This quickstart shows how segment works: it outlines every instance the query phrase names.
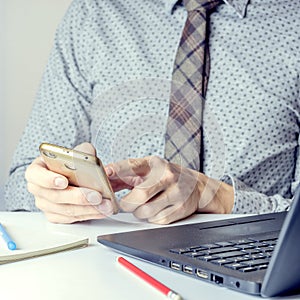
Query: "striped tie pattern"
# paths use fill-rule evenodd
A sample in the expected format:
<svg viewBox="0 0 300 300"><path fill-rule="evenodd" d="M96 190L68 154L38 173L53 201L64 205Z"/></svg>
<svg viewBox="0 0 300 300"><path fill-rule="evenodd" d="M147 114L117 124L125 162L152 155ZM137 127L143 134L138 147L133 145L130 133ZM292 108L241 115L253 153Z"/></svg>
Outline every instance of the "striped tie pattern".
<svg viewBox="0 0 300 300"><path fill-rule="evenodd" d="M201 152L201 132L203 104L206 92L209 72L209 58L207 32L207 27L209 14L222 0L182 0L188 14L176 56L174 65L171 89L169 116L167 125L166 136L165 155L166 159L177 164L197 170L201 170L201 162L200 158Z"/></svg>

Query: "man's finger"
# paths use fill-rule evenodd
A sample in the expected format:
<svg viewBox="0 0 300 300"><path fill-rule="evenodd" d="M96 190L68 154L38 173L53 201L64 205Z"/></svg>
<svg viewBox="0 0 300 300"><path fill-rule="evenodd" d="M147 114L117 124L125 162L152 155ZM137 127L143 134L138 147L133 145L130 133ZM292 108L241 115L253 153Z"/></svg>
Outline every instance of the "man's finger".
<svg viewBox="0 0 300 300"><path fill-rule="evenodd" d="M155 216L156 215L165 208L175 204L175 203L181 201L177 199L178 197L178 190L176 187L172 187L158 194L154 197L148 202L138 207L134 212L134 214L137 218L142 219L148 219Z"/></svg>
<svg viewBox="0 0 300 300"><path fill-rule="evenodd" d="M91 155L96 155L96 151L94 147L91 143L86 142L81 144L80 144L75 147L74 150L80 151Z"/></svg>
<svg viewBox="0 0 300 300"><path fill-rule="evenodd" d="M122 198L120 202L120 206L124 211L131 212L138 208L140 206L144 204L154 197L156 195L163 191L163 190L167 187L162 184L162 181L157 181L156 177L149 177L144 181L140 184L134 187L127 195Z"/></svg>
<svg viewBox="0 0 300 300"><path fill-rule="evenodd" d="M64 176L49 170L47 168L41 157L39 157L35 159L31 165L29 165L25 173L25 177L28 182L45 188L52 189L65 189L68 185L68 179Z"/></svg>
<svg viewBox="0 0 300 300"><path fill-rule="evenodd" d="M130 158L130 159L119 161L118 162L107 165L106 167L108 174L111 178L117 177L122 179L127 177L134 176L146 176L150 171L149 159L147 158Z"/></svg>
<svg viewBox="0 0 300 300"><path fill-rule="evenodd" d="M49 199L48 201L53 203L60 204L69 204L85 206L92 205L99 205L102 201L102 197L100 193L91 189L68 186L65 190L46 189L30 183L28 183L28 190L33 194L38 197L45 199Z"/></svg>

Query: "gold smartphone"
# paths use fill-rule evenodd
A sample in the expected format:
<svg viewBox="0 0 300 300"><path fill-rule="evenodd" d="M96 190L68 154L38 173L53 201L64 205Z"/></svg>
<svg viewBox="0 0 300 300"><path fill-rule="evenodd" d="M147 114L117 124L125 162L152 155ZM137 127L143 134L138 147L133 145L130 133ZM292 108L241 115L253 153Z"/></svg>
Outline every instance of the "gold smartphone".
<svg viewBox="0 0 300 300"><path fill-rule="evenodd" d="M42 143L39 148L41 154L49 170L56 172L67 177L71 185L93 189L102 193L103 197L111 200L113 207L113 214L118 213L119 207L114 193L101 161L98 157L79 151L47 143Z"/></svg>

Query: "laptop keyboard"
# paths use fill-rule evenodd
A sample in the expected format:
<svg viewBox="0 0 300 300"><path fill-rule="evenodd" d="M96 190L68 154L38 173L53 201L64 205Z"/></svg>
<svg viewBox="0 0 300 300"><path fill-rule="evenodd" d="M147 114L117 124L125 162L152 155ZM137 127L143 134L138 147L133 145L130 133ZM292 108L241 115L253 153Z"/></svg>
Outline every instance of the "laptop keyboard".
<svg viewBox="0 0 300 300"><path fill-rule="evenodd" d="M170 251L174 253L191 257L198 260L201 260L243 272L252 272L258 270L262 270L267 268L275 246L277 241L277 237L265 239L255 238L250 238L218 242L210 244L195 245L188 247L172 249Z"/></svg>

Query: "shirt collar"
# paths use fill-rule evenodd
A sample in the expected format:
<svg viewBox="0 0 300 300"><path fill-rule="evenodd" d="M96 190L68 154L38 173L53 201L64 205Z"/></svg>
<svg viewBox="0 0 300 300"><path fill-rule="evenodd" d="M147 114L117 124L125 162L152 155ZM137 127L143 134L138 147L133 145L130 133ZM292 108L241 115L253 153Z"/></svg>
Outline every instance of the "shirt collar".
<svg viewBox="0 0 300 300"><path fill-rule="evenodd" d="M244 18L246 15L246 9L249 2L249 0L223 0L225 3L233 8L239 16L239 17ZM167 12L167 13L171 14L176 7L177 5L181 5L181 0L164 0L165 4L165 8Z"/></svg>

